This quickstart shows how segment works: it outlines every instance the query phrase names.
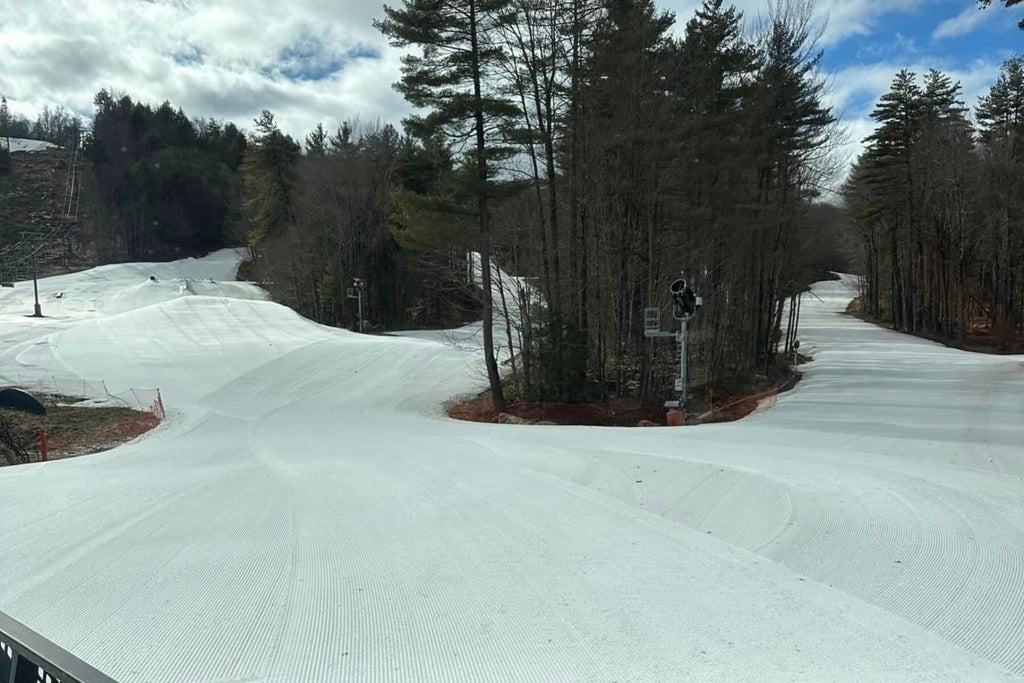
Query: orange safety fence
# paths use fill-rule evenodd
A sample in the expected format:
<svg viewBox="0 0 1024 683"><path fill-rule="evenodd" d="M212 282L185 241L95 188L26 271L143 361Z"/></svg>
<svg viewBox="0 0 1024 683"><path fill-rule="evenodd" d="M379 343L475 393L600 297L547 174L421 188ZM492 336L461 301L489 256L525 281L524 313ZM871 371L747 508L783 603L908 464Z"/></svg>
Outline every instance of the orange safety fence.
<svg viewBox="0 0 1024 683"><path fill-rule="evenodd" d="M779 387L770 387L769 389L753 394L739 397L720 405L714 407L714 410L727 411L736 407L748 406L751 412L759 407L763 408L774 407L777 402L777 398L779 391ZM764 405L761 405L761 401L765 401Z"/></svg>

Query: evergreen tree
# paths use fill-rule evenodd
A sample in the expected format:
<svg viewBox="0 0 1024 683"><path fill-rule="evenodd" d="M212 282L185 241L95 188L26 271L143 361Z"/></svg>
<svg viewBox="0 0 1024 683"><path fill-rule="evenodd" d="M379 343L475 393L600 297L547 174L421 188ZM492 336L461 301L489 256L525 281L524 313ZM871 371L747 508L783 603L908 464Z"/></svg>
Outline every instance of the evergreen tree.
<svg viewBox="0 0 1024 683"><path fill-rule="evenodd" d="M888 309L895 327L903 330L907 318L904 296L904 274L899 249L904 233L910 234L915 217L914 168L912 161L913 148L920 136L921 124L922 94L914 73L904 69L897 73L888 92L882 96L871 115L878 124L874 133L866 138L867 150L865 154L866 172L862 177L865 182L875 187L878 216L884 221L888 238L887 270L889 275L888 291L889 295Z"/></svg>
<svg viewBox="0 0 1024 683"><path fill-rule="evenodd" d="M294 220L293 208L296 188L296 163L300 155L299 145L289 136L280 131L271 112L264 110L254 122L256 129L249 144L243 164L245 183L245 198L244 205L252 225L249 237L249 245L258 252L264 242Z"/></svg>
<svg viewBox="0 0 1024 683"><path fill-rule="evenodd" d="M779 339L784 300L796 292L787 283L796 281L791 250L793 237L801 228L801 215L806 202L816 197L828 171L826 148L835 118L824 101L824 85L818 73L822 54L815 44L809 5L796 2L770 5L772 13L761 37L762 65L756 80L755 104L752 110L757 176L756 235L751 256L754 287L749 291L754 312L754 358L765 373L772 367Z"/></svg>
<svg viewBox="0 0 1024 683"><path fill-rule="evenodd" d="M492 400L503 401L503 392L494 349L491 256L491 202L496 163L513 152L501 141L501 132L518 110L489 86L504 57L502 47L491 40L501 26L514 18L511 0L405 0L401 8L385 7L385 19L374 24L398 47L418 46L420 54L403 56L403 77L396 87L410 103L429 112L426 116L412 116L406 120L407 128L420 138L440 134L457 143L472 141L473 151L467 162L471 170L471 187L479 229L478 252L480 256L484 350Z"/></svg>
<svg viewBox="0 0 1024 683"><path fill-rule="evenodd" d="M944 124L948 123L963 124L967 123L965 115L967 108L961 100L961 86L945 74L931 68L924 78L924 87L921 94L921 113L925 124Z"/></svg>
<svg viewBox="0 0 1024 683"><path fill-rule="evenodd" d="M990 312L994 337L1005 348L1010 348L1017 330L1024 322L1024 198L1024 57L1014 56L1003 63L999 77L986 96L981 98L976 109L976 116L980 129L983 182L982 205L987 209L983 214L983 248L990 255L988 275L982 279L989 291Z"/></svg>
<svg viewBox="0 0 1024 683"><path fill-rule="evenodd" d="M7 101L5 96L0 96L0 138L5 140L8 152L10 149L10 141L9 137L10 133L11 117Z"/></svg>
<svg viewBox="0 0 1024 683"><path fill-rule="evenodd" d="M1024 322L1024 275L1019 264L1024 262L1024 212L1021 161L1015 142L1019 136L1021 79L1019 58L1008 60L997 82L978 105L979 137L967 118L960 85L934 69L925 75L921 86L911 72L899 72L873 113L878 125L843 189L864 248L864 310L911 333L925 333L963 342L971 332L987 332L998 346L1010 349ZM987 319L987 329L978 330L977 320Z"/></svg>
<svg viewBox="0 0 1024 683"><path fill-rule="evenodd" d="M1014 140L1018 151L1024 148L1020 145L1024 138L1024 57L1014 56L1003 63L999 77L986 96L981 97L977 108L976 115L981 131L982 139L989 143L999 140L1005 141Z"/></svg>
<svg viewBox="0 0 1024 683"><path fill-rule="evenodd" d="M877 124L875 131L864 140L869 149L866 159L877 172L878 182L888 185L895 183L900 187L905 187L908 177L911 150L919 135L922 104L922 94L914 73L904 69L897 73L888 92L882 95L871 115Z"/></svg>
<svg viewBox="0 0 1024 683"><path fill-rule="evenodd" d="M737 253L749 242L750 216L739 208L752 205L755 192L754 160L758 146L753 137L756 82L763 61L755 44L743 37L741 13L718 0L706 0L687 24L674 61L675 67L669 82L675 94L673 105L678 153L672 155L666 181L670 193L683 201L687 213L680 220L678 240L689 246L675 258L687 273L705 273L695 285L732 301L746 301L750 266L749 259ZM706 307L699 320L701 339L715 339L713 343L696 342L691 345L693 362L714 377L727 361L737 370L752 363L747 345L735 345L736 340L750 338L749 313L743 305Z"/></svg>
<svg viewBox="0 0 1024 683"><path fill-rule="evenodd" d="M108 258L154 256L170 253L192 253L222 246L233 241L232 228L239 223L239 182L237 171L245 145L244 135L232 124L222 125L216 121L190 120L183 111L165 102L155 109L126 96L116 97L102 90L94 100L96 107L91 134L84 145L84 154L92 163L98 188L113 219L100 223L106 234L97 236ZM59 110L42 117L43 123L60 121Z"/></svg>
<svg viewBox="0 0 1024 683"><path fill-rule="evenodd" d="M674 141L671 112L672 100L668 88L672 51L671 29L675 19L671 13L658 11L652 0L615 0L607 4L606 14L597 21L587 45L588 56L581 77L582 118L579 122L584 140L582 164L585 203L591 254L600 261L594 269L610 274L589 283L588 304L601 324L594 345L609 350L595 354L594 374L623 387L637 370L642 394L651 382L651 345L644 342L633 315L655 298L662 260L658 258L670 244L666 213L666 196L661 190Z"/></svg>
<svg viewBox="0 0 1024 683"><path fill-rule="evenodd" d="M356 151L355 143L353 141L353 125L348 121L343 121L339 126L334 134L328 138L329 148L327 151L332 154L338 154L352 156Z"/></svg>
<svg viewBox="0 0 1024 683"><path fill-rule="evenodd" d="M307 155L321 157L327 152L327 134L323 127L322 123L318 122L315 128L306 136L305 145Z"/></svg>

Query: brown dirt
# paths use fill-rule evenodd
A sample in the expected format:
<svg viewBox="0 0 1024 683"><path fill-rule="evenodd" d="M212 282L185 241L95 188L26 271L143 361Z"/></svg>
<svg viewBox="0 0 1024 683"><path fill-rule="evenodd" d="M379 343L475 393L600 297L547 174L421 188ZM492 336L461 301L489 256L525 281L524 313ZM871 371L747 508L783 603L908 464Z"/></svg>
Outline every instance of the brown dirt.
<svg viewBox="0 0 1024 683"><path fill-rule="evenodd" d="M69 152L65 149L49 149L36 152L13 152L12 157L12 168L9 174L0 175L0 262L3 251L18 243L28 234L48 234L62 222L64 196L68 170ZM40 254L40 276L48 276L78 270L95 264L80 253L78 241L81 237L76 229L70 255L63 244L49 244ZM84 198L79 204L79 227L89 220L87 207L90 203ZM31 274L23 264L18 272L3 274L10 278L29 278Z"/></svg>
<svg viewBox="0 0 1024 683"><path fill-rule="evenodd" d="M0 239L7 244L17 241L22 231L33 231L48 232L60 223L67 171L68 153L61 148L29 153L17 152L12 155L12 173L0 177Z"/></svg>
<svg viewBox="0 0 1024 683"><path fill-rule="evenodd" d="M3 416L11 426L13 432L34 461L39 460L39 430L45 430L48 438L48 459L52 460L94 453L111 449L135 438L157 426L160 421L156 416L127 408L115 407L80 407L59 404L73 404L82 400L77 398L53 395L35 395L47 407L47 414L42 416L6 409L2 410ZM0 466L7 463L0 457Z"/></svg>
<svg viewBox="0 0 1024 683"><path fill-rule="evenodd" d="M451 418L475 422L500 423L502 414L511 415L530 424L546 424L632 427L668 424L666 408L643 406L625 399L596 403L565 403L509 402L499 405L482 395L468 400L453 400L447 404L446 411ZM687 424L699 424L739 420L754 411L760 401L792 388L799 380L800 374L785 369L777 378L760 377L742 381L724 382L710 393L703 387L688 402ZM803 362L810 359L802 356Z"/></svg>

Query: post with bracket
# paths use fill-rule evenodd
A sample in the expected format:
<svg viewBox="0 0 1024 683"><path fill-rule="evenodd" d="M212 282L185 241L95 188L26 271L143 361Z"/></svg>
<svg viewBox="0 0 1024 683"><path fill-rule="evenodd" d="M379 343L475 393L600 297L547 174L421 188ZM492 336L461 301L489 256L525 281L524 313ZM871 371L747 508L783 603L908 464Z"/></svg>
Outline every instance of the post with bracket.
<svg viewBox="0 0 1024 683"><path fill-rule="evenodd" d="M362 304L363 294L366 284L362 278L353 278L353 287L348 288L347 293L347 297L351 299L357 299L358 313L358 330L361 334L364 330L363 321L363 315Z"/></svg>
<svg viewBox="0 0 1024 683"><path fill-rule="evenodd" d="M35 302L34 305L34 312L32 317L38 318L43 317L39 300L38 285L38 275L39 263L38 265L38 258L35 262L33 273L33 282Z"/></svg>
<svg viewBox="0 0 1024 683"><path fill-rule="evenodd" d="M669 289L673 302L673 318L680 321L679 332L663 331L660 324L661 309L656 307L646 307L644 314L644 335L649 338L675 337L680 346L680 373L674 388L678 396L677 400L664 402L665 407L671 409L669 413L669 424L681 425L685 423L685 409L687 398L687 328L689 323L703 304L702 297L696 296L685 280L681 278L672 282Z"/></svg>

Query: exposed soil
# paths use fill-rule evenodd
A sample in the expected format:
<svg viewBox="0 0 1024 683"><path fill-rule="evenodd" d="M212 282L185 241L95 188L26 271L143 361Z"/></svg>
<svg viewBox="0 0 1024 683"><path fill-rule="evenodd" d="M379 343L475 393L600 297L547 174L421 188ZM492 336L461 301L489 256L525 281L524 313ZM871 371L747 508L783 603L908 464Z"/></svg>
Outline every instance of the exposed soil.
<svg viewBox="0 0 1024 683"><path fill-rule="evenodd" d="M11 173L0 175L0 263L4 263L4 252L33 234L49 234L62 223L69 161L69 151L58 147L34 152L13 152ZM55 275L95 265L81 255L76 242L71 244L50 243L39 255L39 276ZM31 277L28 264L21 264L17 271L1 273L7 279L26 279ZM86 202L80 202L79 223L86 221Z"/></svg>
<svg viewBox="0 0 1024 683"><path fill-rule="evenodd" d="M638 402L625 399L591 403L513 402L497 405L487 397L486 392L472 399L450 401L445 409L449 416L456 419L486 423L576 425L632 427L663 426L668 425L667 410L662 407L641 406ZM754 411L763 399L774 400L777 394L793 388L800 379L799 373L786 367L781 369L772 377L759 376L751 379L722 382L710 390L706 387L696 388L687 405L686 425L738 420ZM807 362L809 358L801 355L800 362Z"/></svg>
<svg viewBox="0 0 1024 683"><path fill-rule="evenodd" d="M75 406L83 400L72 396L35 395L47 407L47 414L43 416L7 409L0 410L15 437L34 463L40 459L40 430L46 430L48 444L48 459L52 460L94 453L114 448L156 427L160 421L155 415L123 407L89 407ZM5 458L0 457L0 466L8 464Z"/></svg>

